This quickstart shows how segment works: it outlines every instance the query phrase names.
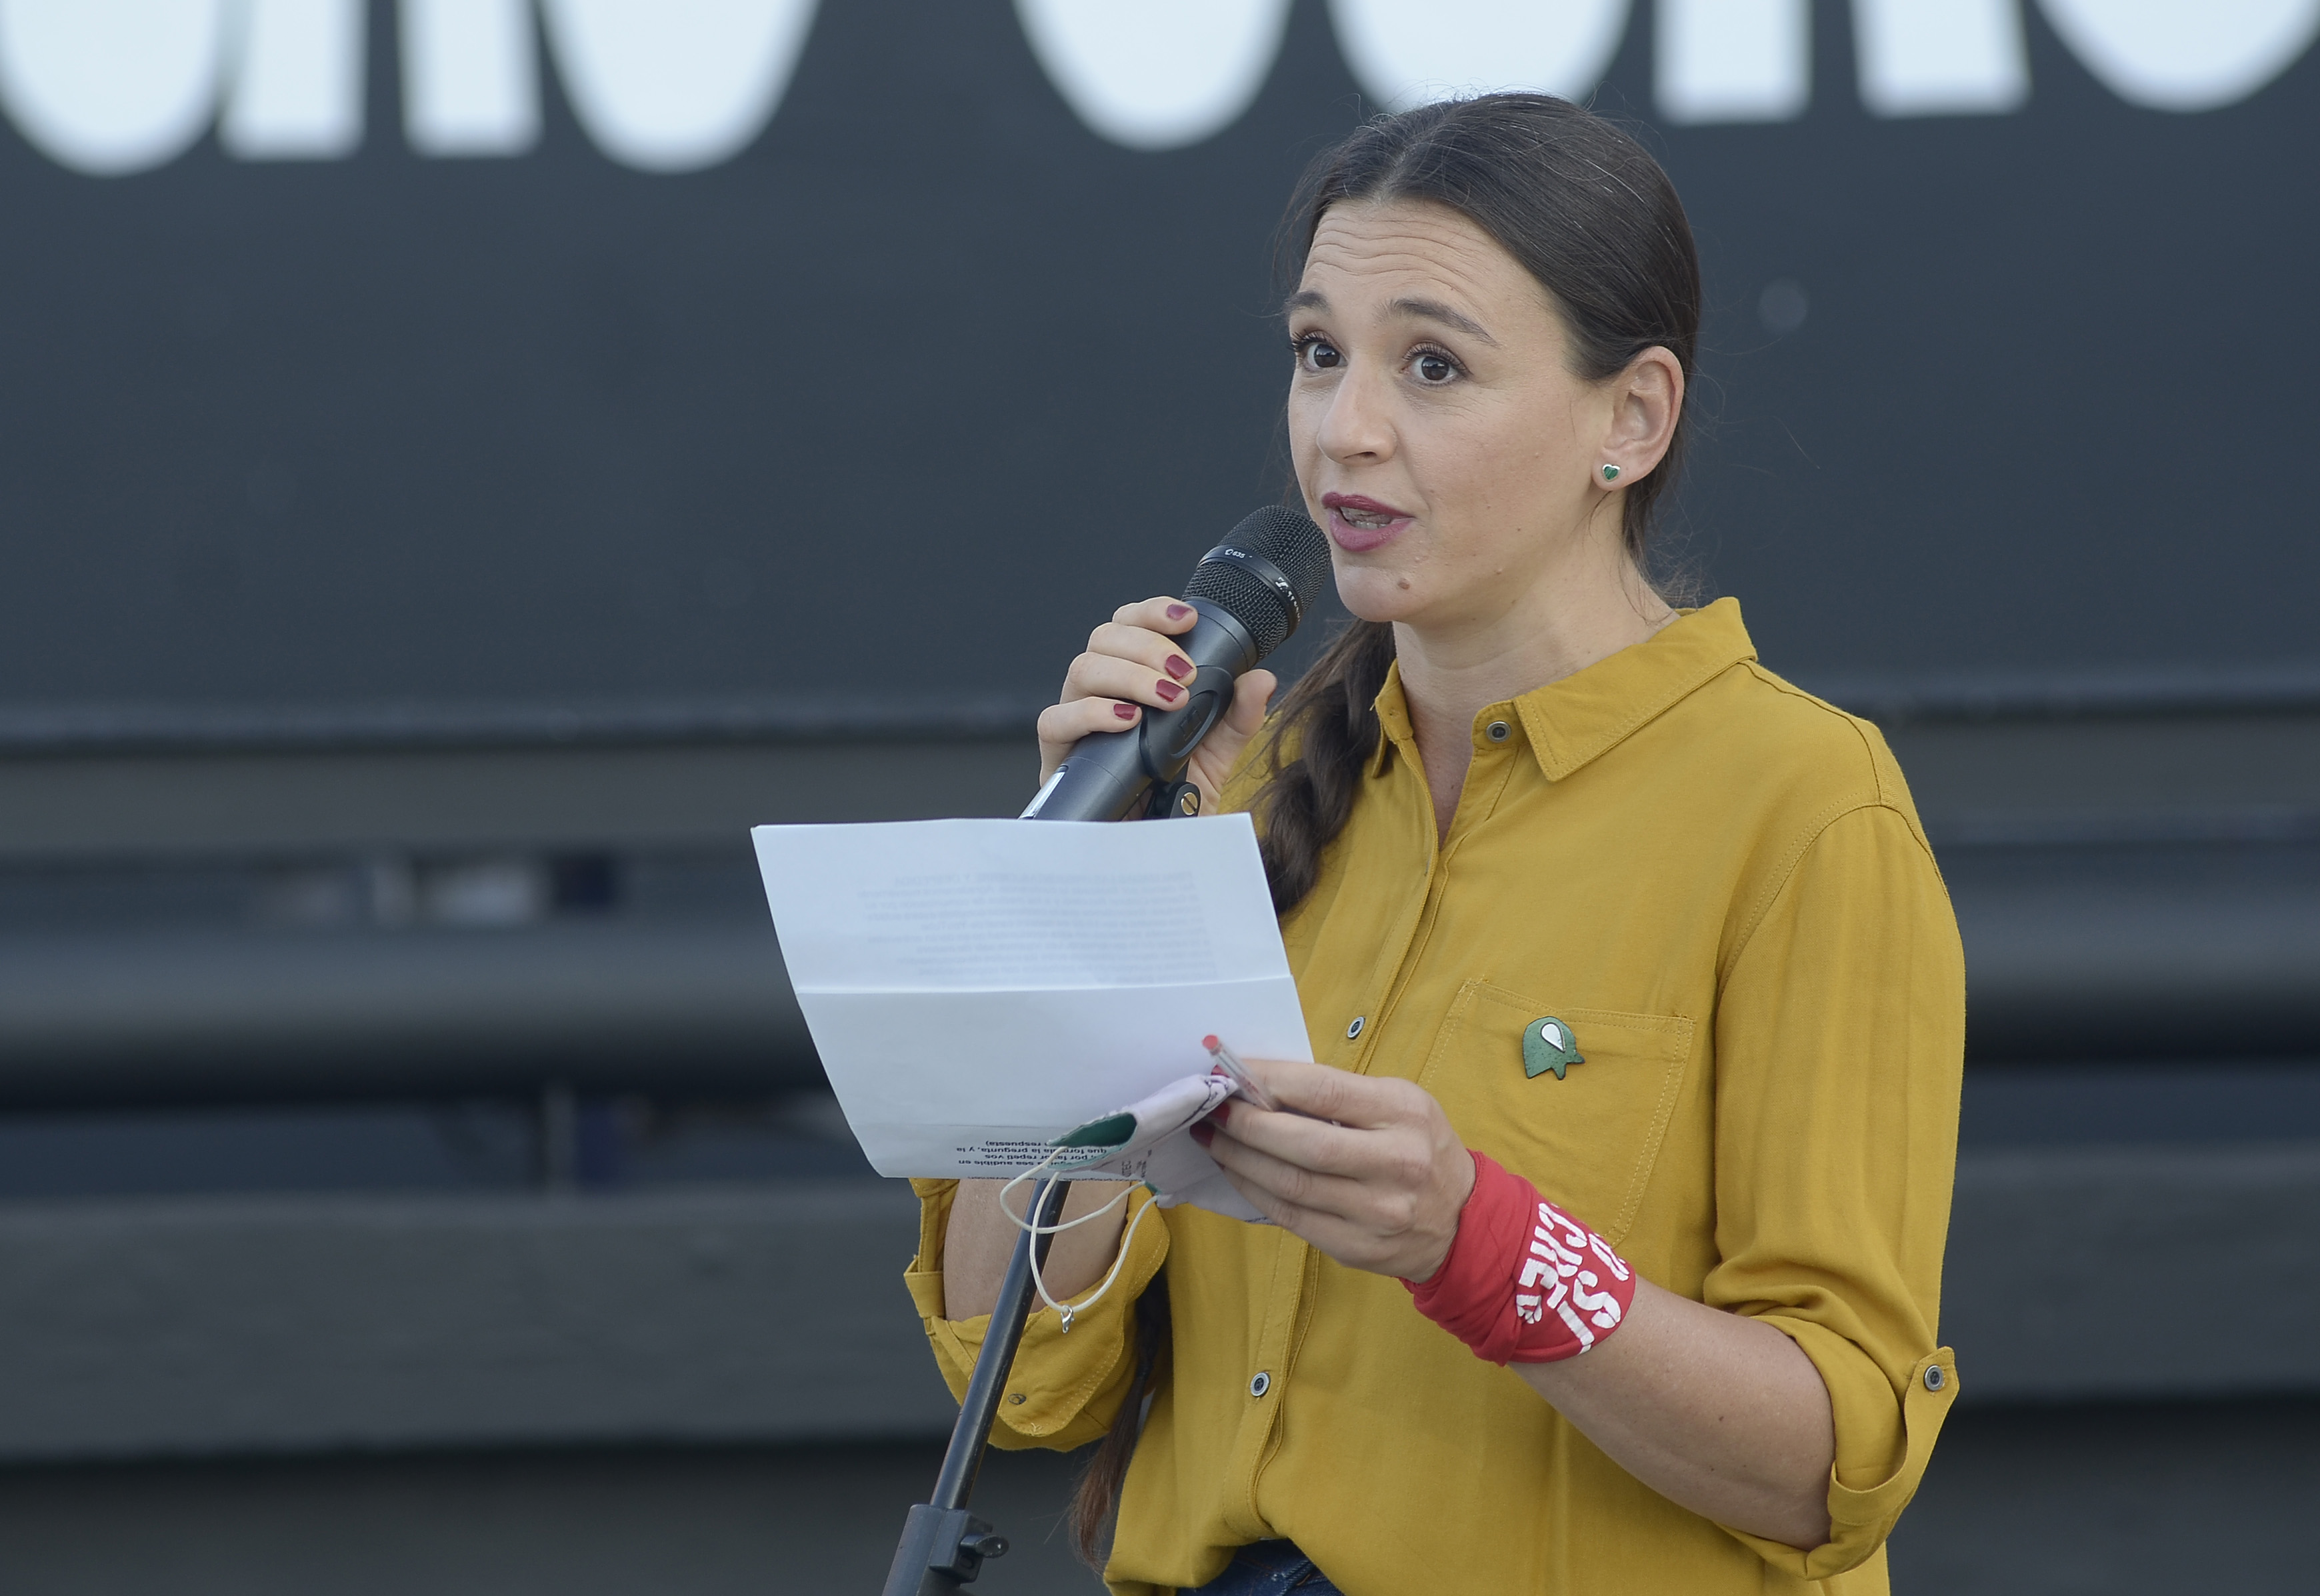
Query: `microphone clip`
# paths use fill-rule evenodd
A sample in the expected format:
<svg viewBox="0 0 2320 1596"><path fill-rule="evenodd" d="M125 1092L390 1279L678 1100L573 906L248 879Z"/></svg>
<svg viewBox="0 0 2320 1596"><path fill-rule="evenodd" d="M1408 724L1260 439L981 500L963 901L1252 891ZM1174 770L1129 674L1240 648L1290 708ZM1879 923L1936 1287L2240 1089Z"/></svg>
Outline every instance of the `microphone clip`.
<svg viewBox="0 0 2320 1596"><path fill-rule="evenodd" d="M1193 818L1200 814L1202 802L1200 790L1194 783L1183 779L1172 782L1155 782L1150 787L1143 819Z"/></svg>

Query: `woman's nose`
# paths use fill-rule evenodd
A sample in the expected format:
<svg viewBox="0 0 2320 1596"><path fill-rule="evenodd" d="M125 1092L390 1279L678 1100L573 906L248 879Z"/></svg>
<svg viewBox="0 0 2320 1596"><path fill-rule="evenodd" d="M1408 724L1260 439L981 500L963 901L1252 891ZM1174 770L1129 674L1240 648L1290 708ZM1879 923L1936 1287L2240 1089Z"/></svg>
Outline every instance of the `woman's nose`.
<svg viewBox="0 0 2320 1596"><path fill-rule="evenodd" d="M1392 453L1394 436L1381 396L1357 375L1350 375L1334 390L1321 421L1317 440L1327 456L1339 461L1383 458Z"/></svg>

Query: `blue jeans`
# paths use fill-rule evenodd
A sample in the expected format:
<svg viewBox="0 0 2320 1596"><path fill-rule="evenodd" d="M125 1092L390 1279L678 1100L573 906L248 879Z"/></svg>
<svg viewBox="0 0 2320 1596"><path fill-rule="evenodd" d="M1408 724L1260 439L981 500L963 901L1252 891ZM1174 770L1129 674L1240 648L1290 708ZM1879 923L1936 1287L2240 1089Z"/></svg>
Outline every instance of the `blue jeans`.
<svg viewBox="0 0 2320 1596"><path fill-rule="evenodd" d="M1226 1571L1208 1584L1181 1596L1282 1596L1291 1591L1299 1596L1341 1596L1337 1587L1291 1542L1284 1539L1260 1542L1242 1547Z"/></svg>

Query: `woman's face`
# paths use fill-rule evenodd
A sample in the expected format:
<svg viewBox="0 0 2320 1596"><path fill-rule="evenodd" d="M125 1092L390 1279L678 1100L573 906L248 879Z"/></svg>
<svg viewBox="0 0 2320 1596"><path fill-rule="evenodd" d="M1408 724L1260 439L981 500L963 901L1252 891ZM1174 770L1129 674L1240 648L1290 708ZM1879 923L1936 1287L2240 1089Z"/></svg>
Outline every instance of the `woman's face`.
<svg viewBox="0 0 2320 1596"><path fill-rule="evenodd" d="M1287 313L1296 366L1286 409L1295 464L1309 511L1329 532L1339 593L1355 615L1431 629L1489 622L1510 612L1543 584L1574 571L1573 559L1625 566L1618 495L1600 484L1604 462L1620 465L1622 488L1658 462L1680 394L1681 369L1661 350L1600 385L1572 375L1563 320L1544 288L1515 258L1462 214L1428 203L1337 204L1323 216ZM1656 423L1633 391L1637 377L1660 392Z"/></svg>

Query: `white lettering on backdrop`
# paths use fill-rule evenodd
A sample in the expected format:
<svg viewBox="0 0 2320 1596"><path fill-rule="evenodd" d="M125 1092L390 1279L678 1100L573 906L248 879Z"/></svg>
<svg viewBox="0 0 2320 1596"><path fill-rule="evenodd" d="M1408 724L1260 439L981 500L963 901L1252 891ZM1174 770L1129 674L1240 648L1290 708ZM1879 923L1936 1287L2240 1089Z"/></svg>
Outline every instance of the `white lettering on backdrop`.
<svg viewBox="0 0 2320 1596"><path fill-rule="evenodd" d="M404 136L425 157L512 156L533 149L539 136L539 40L543 32L568 100L591 139L612 159L650 172L693 170L726 160L755 141L780 104L815 19L819 0L397 0ZM33 147L70 169L101 177L137 172L174 160L214 124L225 153L244 159L330 159L351 154L363 139L368 0L0 0L0 110ZM1201 141L1234 122L1261 92L1282 44L1290 0L1015 0L1027 41L1060 96L1094 133L1131 149L1163 150ZM1329 14L1348 68L1375 103L1400 106L1454 93L1519 86L1586 97L1628 35L1630 0L1329 0ZM2248 99L2288 69L2320 37L2320 0L2036 0L2054 32L2098 80L2132 105L2183 113L2216 110ZM1883 117L2004 113L2025 104L2031 89L2020 0L1852 0L1857 90L1869 111ZM1661 114L1677 123L1777 122L1799 116L1811 99L1810 0L1656 0L1654 88Z"/></svg>
<svg viewBox="0 0 2320 1596"><path fill-rule="evenodd" d="M219 139L229 154L249 159L330 159L348 156L360 144L364 127L365 9L363 0L244 0L230 58L233 64L219 122Z"/></svg>
<svg viewBox="0 0 2320 1596"><path fill-rule="evenodd" d="M399 18L404 133L414 150L435 157L500 157L521 154L535 146L540 132L538 68L531 8L527 0L401 0Z"/></svg>
<svg viewBox="0 0 2320 1596"><path fill-rule="evenodd" d="M1793 119L1804 110L1810 95L1810 0L1662 0L1654 18L1656 102L1663 116L1678 123L1774 122Z"/></svg>
<svg viewBox="0 0 2320 1596"><path fill-rule="evenodd" d="M2320 29L2320 0L2040 0L2041 8L2058 34L2099 81L2130 104L2172 112L2202 112L2239 102L2270 82L2306 52Z"/></svg>
<svg viewBox="0 0 2320 1596"><path fill-rule="evenodd" d="M94 175L119 175L170 161L200 138L216 112L226 11L225 0L0 0L0 105L30 143L67 168Z"/></svg>
<svg viewBox="0 0 2320 1596"><path fill-rule="evenodd" d="M1200 142L1237 120L1257 95L1279 50L1291 0L1016 0L1017 14L1036 56L1060 95L1086 125L1114 142L1134 149L1162 150Z"/></svg>
<svg viewBox="0 0 2320 1596"><path fill-rule="evenodd" d="M2028 98L2030 80L2017 0L1854 0L1853 15L1857 74L1862 102L1874 114L1890 117L1998 113L2016 110Z"/></svg>
<svg viewBox="0 0 2320 1596"><path fill-rule="evenodd" d="M1628 0L1331 0L1330 11L1341 49L1357 81L1381 104L1397 109L1452 95L1509 88L1531 88L1579 99L1590 95L1618 49L1627 22Z"/></svg>
<svg viewBox="0 0 2320 1596"><path fill-rule="evenodd" d="M817 9L816 0L542 0L548 37L566 91L583 125L601 150L621 163L650 171L676 172L713 166L738 153L761 132L785 90Z"/></svg>

